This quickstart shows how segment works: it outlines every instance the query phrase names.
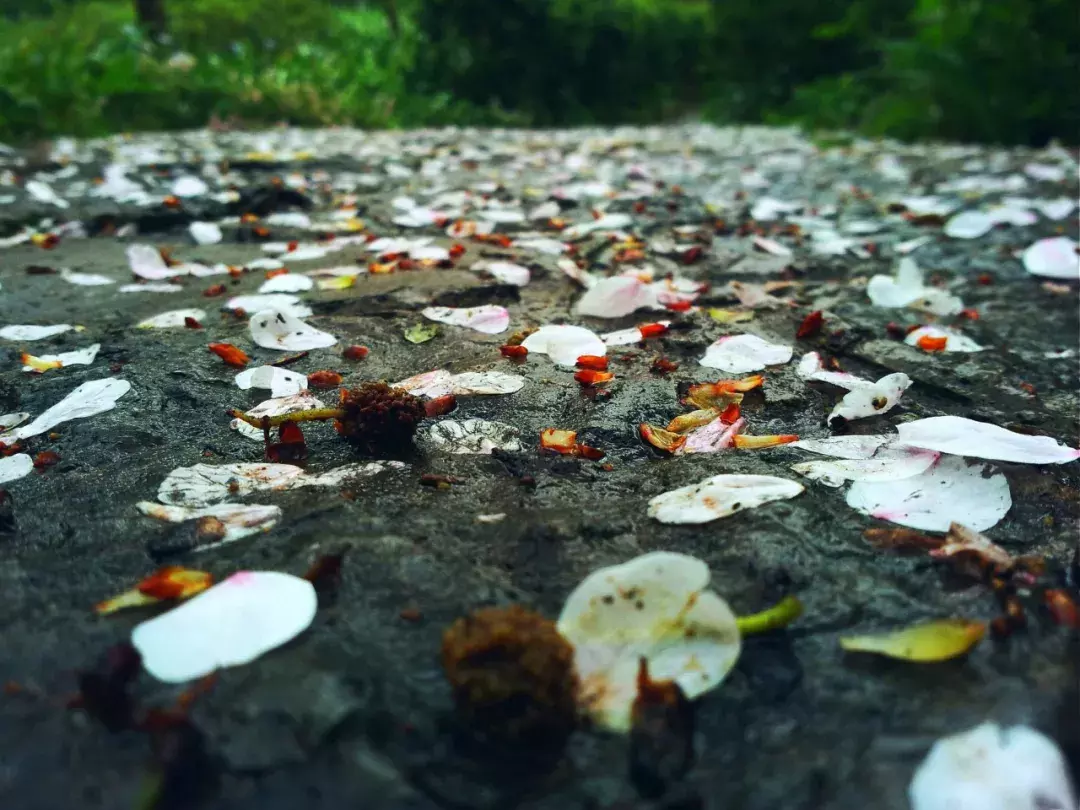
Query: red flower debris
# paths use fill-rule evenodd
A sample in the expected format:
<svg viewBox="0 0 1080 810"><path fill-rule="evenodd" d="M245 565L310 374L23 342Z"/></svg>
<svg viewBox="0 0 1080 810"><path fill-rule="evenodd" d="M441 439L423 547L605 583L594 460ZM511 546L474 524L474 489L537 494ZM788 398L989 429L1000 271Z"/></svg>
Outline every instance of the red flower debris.
<svg viewBox="0 0 1080 810"><path fill-rule="evenodd" d="M647 423L640 423L639 432L642 438L651 445L665 452L674 453L685 444L687 437L670 430L654 426Z"/></svg>
<svg viewBox="0 0 1080 810"><path fill-rule="evenodd" d="M180 566L165 566L139 582L136 588L142 594L161 600L172 600L190 597L210 587L214 578L208 573L184 568Z"/></svg>
<svg viewBox="0 0 1080 810"><path fill-rule="evenodd" d="M728 424L732 424L740 418L741 411L740 404L736 402L731 402L720 414L720 420Z"/></svg>
<svg viewBox="0 0 1080 810"><path fill-rule="evenodd" d="M265 278L270 279L283 275L289 274L288 268L283 267L278 269L269 270L265 272Z"/></svg>
<svg viewBox="0 0 1080 810"><path fill-rule="evenodd" d="M669 330L668 326L662 323L648 323L638 327L641 334L642 339L657 337L664 334Z"/></svg>
<svg viewBox="0 0 1080 810"><path fill-rule="evenodd" d="M548 428L541 431L541 449L562 455L578 456L590 460L600 460L606 455L604 451L578 442L576 431Z"/></svg>
<svg viewBox="0 0 1080 810"><path fill-rule="evenodd" d="M668 374L678 369L679 364L667 359L663 357L657 357L654 360L650 368L650 372L658 374Z"/></svg>
<svg viewBox="0 0 1080 810"><path fill-rule="evenodd" d="M691 265L701 260L704 255L704 250L702 246L693 246L680 255L680 261L685 265Z"/></svg>
<svg viewBox="0 0 1080 810"><path fill-rule="evenodd" d="M456 396L448 394L427 401L424 406L426 415L429 418L445 415L453 411L456 407Z"/></svg>
<svg viewBox="0 0 1080 810"><path fill-rule="evenodd" d="M796 333L796 339L803 339L815 336L820 332L824 321L823 314L820 310L812 312L803 320Z"/></svg>
<svg viewBox="0 0 1080 810"><path fill-rule="evenodd" d="M43 470L56 464L62 459L55 451L43 451L34 456L33 465L37 470Z"/></svg>
<svg viewBox="0 0 1080 810"><path fill-rule="evenodd" d="M174 209L182 208L182 202L176 195L169 195L163 199L162 203L164 207Z"/></svg>
<svg viewBox="0 0 1080 810"><path fill-rule="evenodd" d="M528 350L524 346L511 344L500 346L499 352L504 356L511 359L520 360L525 359L528 354Z"/></svg>
<svg viewBox="0 0 1080 810"><path fill-rule="evenodd" d="M51 233L45 234L34 234L31 238L31 242L36 246L42 249L49 250L53 249L59 244L60 240L58 236Z"/></svg>
<svg viewBox="0 0 1080 810"><path fill-rule="evenodd" d="M781 445L798 441L799 436L794 434L751 436L743 434L739 434L734 437L734 446L739 449L762 449Z"/></svg>
<svg viewBox="0 0 1080 810"><path fill-rule="evenodd" d="M231 344L225 343L212 343L208 345L208 349L222 359L227 365L240 368L245 367L250 359L246 353Z"/></svg>
<svg viewBox="0 0 1080 810"><path fill-rule="evenodd" d="M908 331L908 328L895 322L890 322L886 325L885 330L888 336L894 339L903 339L906 335Z"/></svg>
<svg viewBox="0 0 1080 810"><path fill-rule="evenodd" d="M449 248L449 252L451 259L456 259L463 255L466 251L465 246L460 243L455 243Z"/></svg>
<svg viewBox="0 0 1080 810"><path fill-rule="evenodd" d="M275 443L267 442L265 448L266 460L278 463L300 463L307 459L308 451L303 433L298 424L290 421L279 425L279 441ZM268 428L264 431L264 436L268 436L269 432Z"/></svg>
<svg viewBox="0 0 1080 810"><path fill-rule="evenodd" d="M338 387L343 381L342 375L334 371L328 370L319 370L308 375L308 382L310 387L318 389L329 389Z"/></svg>
<svg viewBox="0 0 1080 810"><path fill-rule="evenodd" d="M360 345L352 345L343 350L343 354L344 358L351 361L360 361L365 359L370 352L368 347Z"/></svg>
<svg viewBox="0 0 1080 810"><path fill-rule="evenodd" d="M994 281L994 277L988 273L983 273L978 276L976 280L978 284L985 286L993 285Z"/></svg>
<svg viewBox="0 0 1080 810"><path fill-rule="evenodd" d="M574 378L578 383L585 387L592 387L606 383L614 379L614 374L609 372L586 369L575 373Z"/></svg>
<svg viewBox="0 0 1080 810"><path fill-rule="evenodd" d="M692 301L674 301L664 305L666 309L675 312L684 312L689 311L692 307Z"/></svg>
<svg viewBox="0 0 1080 810"><path fill-rule="evenodd" d="M583 355L577 358L576 364L579 369L587 369L599 371L605 371L608 367L608 360L607 356Z"/></svg>
<svg viewBox="0 0 1080 810"><path fill-rule="evenodd" d="M202 329L203 325L196 319L189 316L184 318L184 327L190 329Z"/></svg>
<svg viewBox="0 0 1080 810"><path fill-rule="evenodd" d="M936 337L928 335L924 335L917 340L917 346L921 349L928 352L940 352L945 350L947 343L947 337Z"/></svg>
<svg viewBox="0 0 1080 810"><path fill-rule="evenodd" d="M958 314L957 316L965 319L975 321L980 319L980 315L977 309L973 308L967 308L962 310Z"/></svg>
<svg viewBox="0 0 1080 810"><path fill-rule="evenodd" d="M1049 589L1044 594L1044 603L1055 623L1073 629L1080 629L1080 610L1075 599L1065 589Z"/></svg>
<svg viewBox="0 0 1080 810"><path fill-rule="evenodd" d="M864 539L878 549L915 550L928 550L941 548L945 542L944 538L931 536L912 529L900 528L870 528L863 532Z"/></svg>
<svg viewBox="0 0 1080 810"><path fill-rule="evenodd" d="M214 297L222 295L226 293L226 288L224 284L217 283L203 290L202 295L205 297Z"/></svg>

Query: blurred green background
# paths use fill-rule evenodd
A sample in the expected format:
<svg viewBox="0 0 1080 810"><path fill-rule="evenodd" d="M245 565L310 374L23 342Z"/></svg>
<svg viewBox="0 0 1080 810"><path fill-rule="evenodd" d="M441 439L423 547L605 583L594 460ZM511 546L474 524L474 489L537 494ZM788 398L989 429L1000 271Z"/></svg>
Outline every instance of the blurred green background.
<svg viewBox="0 0 1080 810"><path fill-rule="evenodd" d="M1075 0L504 0L24 0L2 0L0 14L0 141L23 142L61 134L84 136L126 131L200 127L212 122L235 126L348 124L365 127L417 127L442 124L539 126L705 120L720 122L799 123L818 129L853 129L870 135L1008 143L1080 142L1080 8Z"/></svg>

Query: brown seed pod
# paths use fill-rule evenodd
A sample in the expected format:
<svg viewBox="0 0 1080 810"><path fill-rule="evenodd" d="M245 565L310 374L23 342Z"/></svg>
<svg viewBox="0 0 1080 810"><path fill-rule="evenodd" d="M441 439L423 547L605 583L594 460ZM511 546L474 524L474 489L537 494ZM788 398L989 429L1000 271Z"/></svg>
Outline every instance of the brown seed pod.
<svg viewBox="0 0 1080 810"><path fill-rule="evenodd" d="M387 446L409 443L426 414L424 405L421 399L400 388L393 388L384 382L366 382L357 388L340 391L339 408L341 413L334 425L340 435L363 444Z"/></svg>
<svg viewBox="0 0 1080 810"><path fill-rule="evenodd" d="M470 730L489 742L561 748L576 725L578 680L575 673L573 647L558 632L553 622L519 605L484 608L456 621L444 632L441 655L442 666L452 689L459 714Z"/></svg>

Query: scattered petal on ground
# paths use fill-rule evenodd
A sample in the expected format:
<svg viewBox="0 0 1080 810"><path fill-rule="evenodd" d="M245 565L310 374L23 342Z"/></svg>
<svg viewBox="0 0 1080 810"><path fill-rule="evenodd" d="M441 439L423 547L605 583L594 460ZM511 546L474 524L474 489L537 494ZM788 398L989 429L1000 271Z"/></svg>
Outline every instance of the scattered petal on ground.
<svg viewBox="0 0 1080 810"><path fill-rule="evenodd" d="M154 677L167 683L180 683L202 677L219 669L246 664L293 639L307 628L314 619L318 601L314 587L306 580L280 572L245 571L236 574L169 612L137 625L132 632L131 641L141 655L144 668Z"/></svg>
<svg viewBox="0 0 1080 810"><path fill-rule="evenodd" d="M19 453L4 457L0 457L0 484L6 483L17 480L29 474L34 468L33 458L29 454Z"/></svg>
<svg viewBox="0 0 1080 810"><path fill-rule="evenodd" d="M984 535L958 523L954 523L950 526L944 545L930 551L930 556L937 558L951 558L960 555L975 555L980 563L988 562L1004 570L1009 568L1013 562L1011 555Z"/></svg>
<svg viewBox="0 0 1080 810"><path fill-rule="evenodd" d="M83 383L60 401L48 409L28 424L16 428L0 435L0 445L9 444L17 439L33 437L49 431L58 425L71 420L86 418L105 412L114 408L118 400L131 389L130 383L125 380L109 378Z"/></svg>
<svg viewBox="0 0 1080 810"><path fill-rule="evenodd" d="M773 501L793 498L803 492L804 487L796 481L772 476L719 474L697 483L664 493L651 499L648 506L648 515L663 523L676 524L693 524L704 523Z"/></svg>
<svg viewBox="0 0 1080 810"><path fill-rule="evenodd" d="M212 544L200 545L197 550L201 551L269 530L279 522L282 516L282 508L272 505L256 505L222 504L201 508L188 508L180 506L171 506L144 501L135 504L139 511L146 516L172 523L180 523L207 517L220 521L223 532L220 539Z"/></svg>
<svg viewBox="0 0 1080 810"><path fill-rule="evenodd" d="M429 449L457 454L490 454L495 448L511 452L518 452L523 449L519 431L512 426L499 422L476 419L442 420L422 430L417 438L419 443Z"/></svg>
<svg viewBox="0 0 1080 810"><path fill-rule="evenodd" d="M260 419L264 416L272 417L312 409L324 407L324 403L307 390L303 390L299 393L288 395L276 396L260 403L244 413L248 416ZM239 419L233 419L230 423L231 427L249 438L259 441L263 441L263 431Z"/></svg>
<svg viewBox="0 0 1080 810"><path fill-rule="evenodd" d="M315 282L309 275L294 273L286 273L266 280L258 289L260 295L279 293L292 293L303 292L313 289ZM272 303L268 308L276 308ZM359 274L359 267L354 272ZM257 309L266 308L261 306Z"/></svg>
<svg viewBox="0 0 1080 810"><path fill-rule="evenodd" d="M160 281L183 273L169 267L156 247L148 245L136 244L127 247L127 256L130 268L133 274L147 280L154 281Z"/></svg>
<svg viewBox="0 0 1080 810"><path fill-rule="evenodd" d="M547 354L556 365L574 368L579 356L605 356L607 348L603 340L591 331L583 327L571 325L549 325L542 327L528 336L521 344L531 354Z"/></svg>
<svg viewBox="0 0 1080 810"><path fill-rule="evenodd" d="M298 351L325 348L336 344L337 340L334 336L309 325L292 315L273 309L259 312L252 316L249 325L249 331L254 342L261 347L285 351Z"/></svg>
<svg viewBox="0 0 1080 810"><path fill-rule="evenodd" d="M617 318L626 316L640 309L659 307L657 294L652 285L635 276L624 275L601 279L587 290L575 306L575 311L578 315L602 318Z"/></svg>
<svg viewBox="0 0 1080 810"><path fill-rule="evenodd" d="M820 356L817 352L810 352L803 356L797 367L797 373L804 379L830 383L849 390L853 390L870 387L875 384L848 373L824 370Z"/></svg>
<svg viewBox="0 0 1080 810"><path fill-rule="evenodd" d="M908 791L911 810L1048 810L1053 807L1068 810L1077 806L1077 799L1070 781L1068 764L1060 749L1052 740L1035 730L1025 726L1002 727L992 722L985 722L977 727L939 739L916 770Z"/></svg>
<svg viewBox="0 0 1080 810"><path fill-rule="evenodd" d="M73 326L65 324L57 325L11 325L0 328L0 338L13 341L36 341L57 335L72 330Z"/></svg>
<svg viewBox="0 0 1080 810"><path fill-rule="evenodd" d="M223 234L220 226L212 222L198 222L192 222L189 226L189 233L196 244L203 245L215 244L221 242L223 238Z"/></svg>
<svg viewBox="0 0 1080 810"><path fill-rule="evenodd" d="M1001 520L1011 507L1012 500L1008 482L1000 472L988 474L983 464L968 465L961 457L943 455L934 465L919 475L899 480L879 482L858 481L847 492L847 505L864 514L916 529L945 532L954 521L978 531L989 529Z"/></svg>
<svg viewBox="0 0 1080 810"><path fill-rule="evenodd" d="M60 275L63 280L76 286L107 286L115 283L112 278L99 274L82 273L74 272L65 268L60 270Z"/></svg>
<svg viewBox="0 0 1080 810"><path fill-rule="evenodd" d="M584 579L566 600L557 624L559 632L574 645L576 669L581 682L580 705L596 723L612 731L629 731L632 705L636 697L640 662L644 658L652 681L676 681L686 698L693 699L720 685L734 666L741 650L741 639L734 615L724 600L706 588L710 577L707 565L694 557L670 552L653 552L620 564L597 570Z"/></svg>
<svg viewBox="0 0 1080 810"><path fill-rule="evenodd" d="M33 356L24 354L22 359L23 365L21 369L25 372L35 372L40 373L50 367L57 367L62 368L77 365L91 365L100 349L100 344L94 344L86 348L53 355L47 355ZM53 365L59 363L58 367Z"/></svg>
<svg viewBox="0 0 1080 810"><path fill-rule="evenodd" d="M963 309L963 302L958 298L937 287L926 286L923 282L922 272L912 258L906 257L901 259L895 276L877 275L871 278L867 288L868 295L873 305L885 308L895 308L910 307L938 315L955 315Z"/></svg>
<svg viewBox="0 0 1080 810"><path fill-rule="evenodd" d="M699 362L704 367L718 369L728 373L740 374L764 369L768 366L784 364L790 361L793 353L790 346L769 343L754 335L723 336L708 347L705 354Z"/></svg>
<svg viewBox="0 0 1080 810"><path fill-rule="evenodd" d="M184 327L188 318L201 322L206 316L206 311L199 309L180 309L165 312L142 321L136 324L136 328L177 328Z"/></svg>
<svg viewBox="0 0 1080 810"><path fill-rule="evenodd" d="M1080 279L1080 243L1067 237L1053 237L1036 241L1023 252L1022 259L1025 268L1030 274L1042 277L1075 281Z"/></svg>
<svg viewBox="0 0 1080 810"><path fill-rule="evenodd" d="M911 386L911 381L907 374L900 372L884 376L873 384L849 391L830 413L828 420L831 426L836 420L850 421L884 414L897 405L905 391Z"/></svg>
<svg viewBox="0 0 1080 810"><path fill-rule="evenodd" d="M1077 460L1080 456L1080 450L1060 444L1051 437L1020 434L995 425L956 416L939 416L903 423L897 426L900 441L911 446L962 456L1029 464L1061 464Z"/></svg>
<svg viewBox="0 0 1080 810"><path fill-rule="evenodd" d="M487 334L495 334L503 332L508 328L510 320L509 312L504 307L496 305L481 305L483 306L465 308L433 307L425 308L421 313L428 319L446 324L469 328Z"/></svg>
<svg viewBox="0 0 1080 810"><path fill-rule="evenodd" d="M251 313L262 313L269 310L275 310L293 318L304 318L313 315L311 308L304 304L297 295L286 293L258 293L260 294L242 295L229 299L225 305L226 309Z"/></svg>
<svg viewBox="0 0 1080 810"><path fill-rule="evenodd" d="M834 461L813 461L797 463L791 467L796 472L812 480L819 481L826 486L839 487L846 481L891 481L909 478L924 472L939 459L939 453L900 446L882 448L872 458Z"/></svg>
<svg viewBox="0 0 1080 810"><path fill-rule="evenodd" d="M502 395L514 393L522 388L525 384L525 378L519 375L494 371L484 372L465 372L453 375L450 381L451 387L449 392L458 395Z"/></svg>
<svg viewBox="0 0 1080 810"><path fill-rule="evenodd" d="M905 343L912 346L921 346L920 341L924 338L936 339L945 338L944 352L976 352L981 351L985 348L974 341L953 329L934 325L929 325L915 329L906 336Z"/></svg>
<svg viewBox="0 0 1080 810"><path fill-rule="evenodd" d="M528 284L531 278L529 269L520 265L508 262L495 261L486 263L482 265L474 265L474 269L482 269L501 282L518 286L524 286Z"/></svg>
<svg viewBox="0 0 1080 810"><path fill-rule="evenodd" d="M252 388L269 389L273 397L287 397L307 389L307 379L306 375L275 366L260 366L253 368L247 369L237 374L234 379L237 386L243 390Z"/></svg>
<svg viewBox="0 0 1080 810"><path fill-rule="evenodd" d="M279 491L309 486L334 486L351 477L368 477L388 469L402 469L407 465L395 461L348 464L321 475L309 474L299 467L287 464L255 463L236 463L220 465L201 464L174 469L159 486L158 499L163 504L198 507L210 505L230 497L240 497L261 490Z"/></svg>

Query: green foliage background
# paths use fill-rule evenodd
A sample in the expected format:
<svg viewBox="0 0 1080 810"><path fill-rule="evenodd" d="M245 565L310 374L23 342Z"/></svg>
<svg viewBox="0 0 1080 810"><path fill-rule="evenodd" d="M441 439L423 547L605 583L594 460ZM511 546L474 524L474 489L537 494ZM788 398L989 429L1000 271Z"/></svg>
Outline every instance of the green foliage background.
<svg viewBox="0 0 1080 810"><path fill-rule="evenodd" d="M165 0L170 30L165 42L151 42L137 29L131 0L6 0L0 15L0 140L19 142L61 134L90 135L129 130L199 127L214 117L252 126L278 123L383 127L454 124L551 126L596 123L646 123L700 117L722 122L798 122L813 128L854 129L873 135L1015 143L1080 142L1080 10L1072 0L540 0Z"/></svg>

